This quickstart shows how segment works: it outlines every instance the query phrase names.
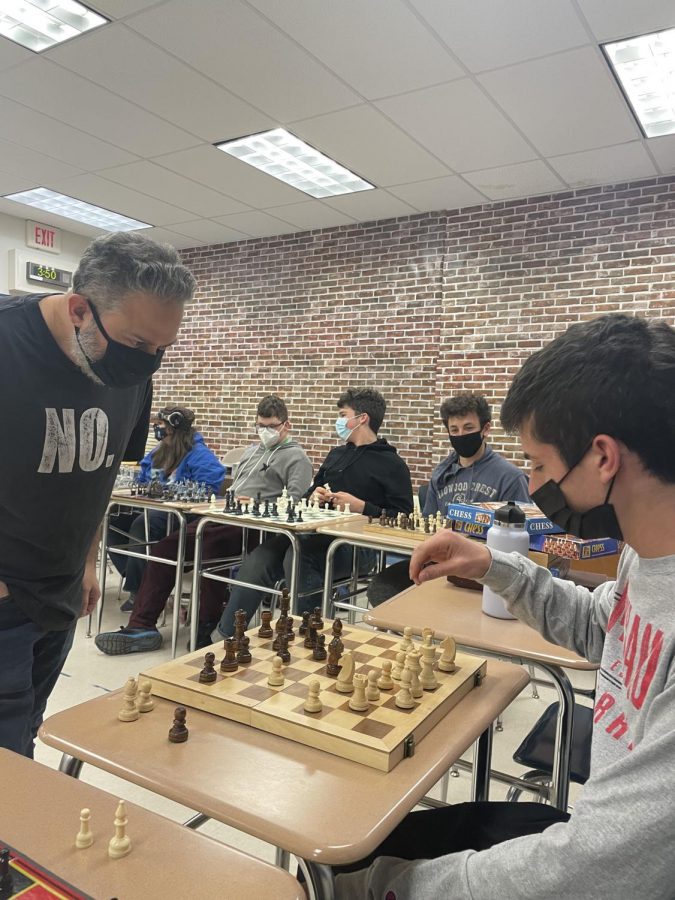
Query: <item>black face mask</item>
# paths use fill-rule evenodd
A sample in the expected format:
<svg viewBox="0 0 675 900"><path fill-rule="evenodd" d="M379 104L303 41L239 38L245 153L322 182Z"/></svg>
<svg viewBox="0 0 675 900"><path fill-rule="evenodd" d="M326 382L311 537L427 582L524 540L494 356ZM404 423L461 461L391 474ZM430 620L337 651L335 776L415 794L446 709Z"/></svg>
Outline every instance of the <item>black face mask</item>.
<svg viewBox="0 0 675 900"><path fill-rule="evenodd" d="M167 432L166 428L160 425L154 425L154 434L157 441L161 441L167 436Z"/></svg>
<svg viewBox="0 0 675 900"><path fill-rule="evenodd" d="M461 435L449 435L450 442L453 448L461 458L470 458L477 454L483 442L484 438L481 429L479 431Z"/></svg>
<svg viewBox="0 0 675 900"><path fill-rule="evenodd" d="M144 351L132 348L114 340L107 334L96 309L91 301L87 300L97 327L107 342L107 347L103 356L99 359L94 361L89 358L82 347L79 336L79 328L75 328L76 337L79 345L91 369L105 385L117 388L127 388L147 381L160 367L164 353L163 348L153 355Z"/></svg>
<svg viewBox="0 0 675 900"><path fill-rule="evenodd" d="M614 477L610 483L604 503L594 507L584 513L576 512L569 507L560 486L563 482L584 457L584 453L578 463L571 467L563 478L558 483L551 479L530 495L531 499L542 512L565 532L586 540L605 537L622 540L623 535L612 504L608 502L614 483Z"/></svg>

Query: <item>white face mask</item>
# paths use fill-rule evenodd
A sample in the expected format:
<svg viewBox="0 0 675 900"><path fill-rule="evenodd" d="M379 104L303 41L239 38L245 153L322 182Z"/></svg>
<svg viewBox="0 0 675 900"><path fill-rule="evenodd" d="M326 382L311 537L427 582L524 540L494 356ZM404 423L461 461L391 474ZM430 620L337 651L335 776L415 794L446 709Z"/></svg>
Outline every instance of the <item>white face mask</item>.
<svg viewBox="0 0 675 900"><path fill-rule="evenodd" d="M257 433L262 446L266 449L273 447L280 442L281 436L277 429L270 427L257 427Z"/></svg>

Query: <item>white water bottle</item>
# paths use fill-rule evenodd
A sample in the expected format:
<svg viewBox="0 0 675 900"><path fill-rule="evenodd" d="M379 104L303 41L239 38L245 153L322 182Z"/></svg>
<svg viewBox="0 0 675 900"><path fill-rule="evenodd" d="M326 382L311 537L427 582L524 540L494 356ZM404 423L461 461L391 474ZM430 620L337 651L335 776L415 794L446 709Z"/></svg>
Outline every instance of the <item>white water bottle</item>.
<svg viewBox="0 0 675 900"><path fill-rule="evenodd" d="M495 512L493 524L487 532L486 543L489 548L509 552L518 552L527 557L529 549L529 534L525 526L526 519L524 511L513 501L509 501L505 506L498 508ZM511 619L515 618L508 610L503 599L484 584L482 598L482 611L491 616L503 619Z"/></svg>

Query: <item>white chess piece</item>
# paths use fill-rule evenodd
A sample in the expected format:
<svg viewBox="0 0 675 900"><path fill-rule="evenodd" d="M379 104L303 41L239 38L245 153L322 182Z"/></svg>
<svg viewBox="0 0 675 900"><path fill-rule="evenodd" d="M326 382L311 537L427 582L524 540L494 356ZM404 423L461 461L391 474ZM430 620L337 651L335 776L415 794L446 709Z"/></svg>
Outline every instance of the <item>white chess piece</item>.
<svg viewBox="0 0 675 900"><path fill-rule="evenodd" d="M436 660L436 651L434 646L430 643L424 645L422 649L422 672L420 678L422 688L427 691L435 690L439 684L434 672L433 667Z"/></svg>
<svg viewBox="0 0 675 900"><path fill-rule="evenodd" d="M356 673L353 677L353 684L354 692L349 701L349 708L355 711L365 711L370 707L366 695L366 689L367 679L365 675Z"/></svg>
<svg viewBox="0 0 675 900"><path fill-rule="evenodd" d="M410 687L411 683L411 671L406 667L402 673L401 682L401 687L395 697L395 705L402 709L410 709L415 706L415 702L412 696Z"/></svg>
<svg viewBox="0 0 675 900"><path fill-rule="evenodd" d="M400 644L399 649L407 653L413 648L413 644L412 635L413 631L411 626L405 626L403 632L403 639Z"/></svg>
<svg viewBox="0 0 675 900"><path fill-rule="evenodd" d="M438 662L438 669L441 671L451 673L456 670L455 660L456 650L456 642L450 635L440 642L440 646L443 652L439 661Z"/></svg>
<svg viewBox="0 0 675 900"><path fill-rule="evenodd" d="M272 671L268 677L267 684L270 686L276 687L283 686L284 682L284 677L282 669L283 660L278 655L272 659Z"/></svg>
<svg viewBox="0 0 675 900"><path fill-rule="evenodd" d="M149 679L139 680L138 687L137 707L140 713L145 713L151 711L154 707L154 702L151 696L151 683Z"/></svg>
<svg viewBox="0 0 675 900"><path fill-rule="evenodd" d="M138 689L136 679L131 676L126 682L123 695L124 699L124 705L118 714L118 720L125 722L129 722L137 720L140 716L139 711L136 705L136 698Z"/></svg>
<svg viewBox="0 0 675 900"><path fill-rule="evenodd" d="M384 660L382 664L382 671L380 676L377 680L377 686L382 690L392 690L394 686L394 682L392 678L392 660Z"/></svg>
<svg viewBox="0 0 675 900"><path fill-rule="evenodd" d="M367 700L373 702L380 700L380 693L377 682L378 680L378 672L375 670L369 670L367 677L367 684L365 694Z"/></svg>
<svg viewBox="0 0 675 900"><path fill-rule="evenodd" d="M91 814L89 809L85 808L81 810L80 817L80 829L76 837L75 844L78 849L84 849L89 847L92 845L94 838L90 828L90 820Z"/></svg>
<svg viewBox="0 0 675 900"><path fill-rule="evenodd" d="M391 673L391 676L394 681L400 681L401 679L404 668L406 655L405 651L400 650L396 655L395 664Z"/></svg>
<svg viewBox="0 0 675 900"><path fill-rule="evenodd" d="M420 699L423 695L423 688L419 676L421 669L420 658L421 652L414 650L409 652L406 657L406 668L409 668L411 672L411 693L414 699Z"/></svg>
<svg viewBox="0 0 675 900"><path fill-rule="evenodd" d="M216 497L215 493L211 493L209 501L209 506L210 510L215 511L217 507L216 506Z"/></svg>
<svg viewBox="0 0 675 900"><path fill-rule="evenodd" d="M344 507L344 514L349 515L347 514L351 514L350 504L348 503L346 503Z"/></svg>
<svg viewBox="0 0 675 900"><path fill-rule="evenodd" d="M308 690L308 694L303 707L306 712L311 713L317 713L321 711L323 707L323 705L319 695L320 691L320 683L318 679L312 679L309 683Z"/></svg>
<svg viewBox="0 0 675 900"><path fill-rule="evenodd" d="M124 801L120 800L117 807L114 823L115 827L115 835L110 839L108 850L108 854L111 858L116 859L126 856L131 851L131 843L130 839L126 833L126 828L128 821L126 814L126 810Z"/></svg>
<svg viewBox="0 0 675 900"><path fill-rule="evenodd" d="M355 669L354 659L351 651L346 651L340 659L341 667L336 683L336 690L341 693L350 694L354 691L354 667Z"/></svg>

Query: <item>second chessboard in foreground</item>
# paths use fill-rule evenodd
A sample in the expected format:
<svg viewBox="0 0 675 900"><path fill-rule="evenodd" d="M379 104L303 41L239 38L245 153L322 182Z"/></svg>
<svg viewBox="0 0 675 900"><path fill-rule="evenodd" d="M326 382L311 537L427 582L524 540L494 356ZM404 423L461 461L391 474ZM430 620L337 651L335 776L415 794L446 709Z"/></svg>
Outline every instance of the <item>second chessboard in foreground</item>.
<svg viewBox="0 0 675 900"><path fill-rule="evenodd" d="M349 696L336 691L336 679L326 674L326 662L313 660L311 649L304 648L300 637L290 644L291 662L283 668L284 684L278 688L267 684L276 652L272 648L272 639L260 639L255 628L248 632L252 661L235 672L221 674L219 665L224 653L221 643L208 648L216 654L217 680L210 684L199 683L199 673L203 666L205 653L203 649L148 670L143 674L152 679L154 695L249 725L384 771L389 771L413 751L414 746L485 676L486 660L460 653L456 655L456 669L453 673L436 672L439 685L434 691L425 691L411 709L401 709L395 705L395 691L381 691L379 699L360 712L349 709ZM370 670L380 670L384 660L395 661L401 638L359 628L345 627L342 633L343 647L353 653L356 673L367 675ZM310 681L318 678L323 709L317 713L308 713L303 709Z"/></svg>

